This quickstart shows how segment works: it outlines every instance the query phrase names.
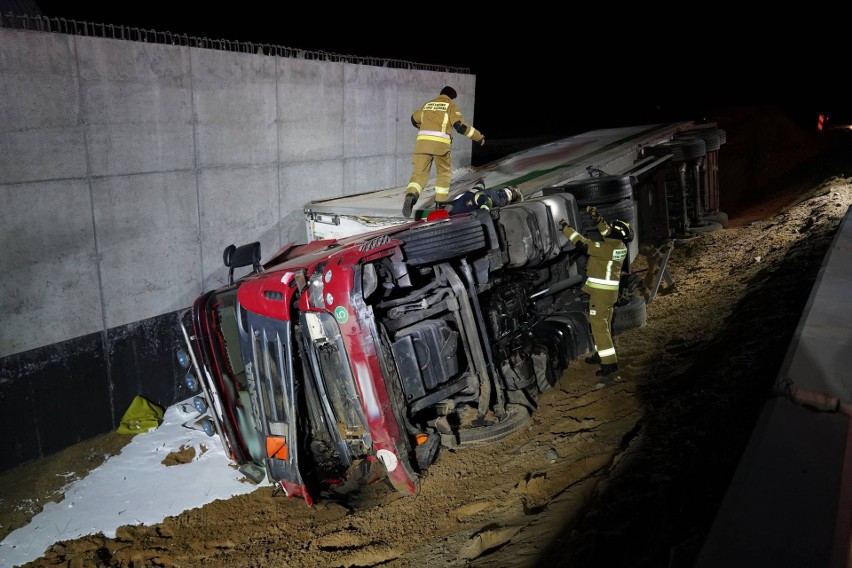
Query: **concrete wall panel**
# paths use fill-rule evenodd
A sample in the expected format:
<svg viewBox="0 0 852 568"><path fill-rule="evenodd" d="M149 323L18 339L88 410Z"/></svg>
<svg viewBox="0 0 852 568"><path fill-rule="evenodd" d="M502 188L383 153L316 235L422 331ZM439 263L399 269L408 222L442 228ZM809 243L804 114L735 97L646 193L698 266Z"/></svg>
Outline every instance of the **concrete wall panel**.
<svg viewBox="0 0 852 568"><path fill-rule="evenodd" d="M278 159L276 116L276 60L270 57L192 48L193 92L193 104L197 121L196 138L198 167L232 165L273 164Z"/></svg>
<svg viewBox="0 0 852 568"><path fill-rule="evenodd" d="M343 162L338 160L320 162L300 163L284 165L280 168L281 203L280 220L281 246L293 241L301 243L308 241L307 227L303 208L312 200L332 198L343 196L344 173Z"/></svg>
<svg viewBox="0 0 852 568"><path fill-rule="evenodd" d="M345 93L344 102L344 154L346 158L393 154L396 148L397 100L397 73L395 69L348 64L344 66Z"/></svg>
<svg viewBox="0 0 852 568"><path fill-rule="evenodd" d="M129 82L135 82L153 85L158 89L163 88L185 89L191 86L188 70L188 47L112 39L76 36L75 40L79 59L79 74L84 81L95 83L101 82L119 84Z"/></svg>
<svg viewBox="0 0 852 568"><path fill-rule="evenodd" d="M4 76L0 84L0 131L33 128L50 128L76 126L79 119L79 106L76 62L73 37L56 34L45 34L16 30L5 30L0 36L0 75Z"/></svg>
<svg viewBox="0 0 852 568"><path fill-rule="evenodd" d="M141 320L156 314L189 306L201 290L200 245L196 180L194 173L179 172L105 178L93 181L95 223L100 251L106 326L110 328Z"/></svg>
<svg viewBox="0 0 852 568"><path fill-rule="evenodd" d="M332 63L309 60L281 58L278 63L278 109L279 161L286 162L324 160L343 157L344 67L343 63Z"/></svg>
<svg viewBox="0 0 852 568"><path fill-rule="evenodd" d="M457 91L458 95L456 101L463 114L465 121L481 131L475 120L474 107L475 99L474 95L475 91L475 82L471 76L454 76L447 79L454 87ZM460 168L469 166L471 162L472 152L472 146L474 142L463 135L455 134L453 143L452 166L454 170ZM487 139L488 133L484 132L487 144Z"/></svg>
<svg viewBox="0 0 852 568"><path fill-rule="evenodd" d="M87 170L84 131L81 126L71 128L46 128L9 132L0 132L0 184L10 184L22 182L86 177Z"/></svg>
<svg viewBox="0 0 852 568"><path fill-rule="evenodd" d="M0 107L0 129L4 131L23 130L37 128L73 128L78 125L80 107L78 94L79 88L76 76L70 75L10 75L0 83L0 97L5 102Z"/></svg>
<svg viewBox="0 0 852 568"><path fill-rule="evenodd" d="M0 258L0 307L3 323L0 327L0 357L50 344L103 329L103 324L89 186L80 180L0 186L0 238L5 252Z"/></svg>
<svg viewBox="0 0 852 568"><path fill-rule="evenodd" d="M465 167L470 164L472 155L472 142L464 136L458 136L453 140L452 156L452 168L454 171L460 168Z"/></svg>
<svg viewBox="0 0 852 568"><path fill-rule="evenodd" d="M88 126L88 145L91 174L99 176L129 174L194 168L194 162L189 57L188 48L174 49L161 45L91 38L77 38L83 93L83 118Z"/></svg>
<svg viewBox="0 0 852 568"><path fill-rule="evenodd" d="M10 29L2 29L0 36L0 73L7 74L45 75L54 76L75 76L77 71L74 50L74 36L62 34L47 33Z"/></svg>
<svg viewBox="0 0 852 568"><path fill-rule="evenodd" d="M83 132L80 126L80 100L73 37L14 30L4 30L0 37L0 144L0 183L12 183L84 176L86 172Z"/></svg>
<svg viewBox="0 0 852 568"><path fill-rule="evenodd" d="M412 166L411 155L410 154L397 154L395 157L395 169L394 182L396 186L403 187L407 186L412 170ZM413 137L412 139L412 147L413 145Z"/></svg>
<svg viewBox="0 0 852 568"><path fill-rule="evenodd" d="M228 272L223 263L222 254L224 249L231 244L238 246L260 240L263 255L280 248L277 223L279 208L278 175L277 168L269 167L204 170L199 176L202 248L203 287L207 290L227 283Z"/></svg>
<svg viewBox="0 0 852 568"><path fill-rule="evenodd" d="M351 195L381 189L392 188L396 186L394 176L396 159L394 155L355 158L344 160L344 195Z"/></svg>
<svg viewBox="0 0 852 568"><path fill-rule="evenodd" d="M194 162L192 139L192 126L188 124L158 122L158 123L94 126L89 127L88 141L92 175L107 176L181 170L192 171Z"/></svg>

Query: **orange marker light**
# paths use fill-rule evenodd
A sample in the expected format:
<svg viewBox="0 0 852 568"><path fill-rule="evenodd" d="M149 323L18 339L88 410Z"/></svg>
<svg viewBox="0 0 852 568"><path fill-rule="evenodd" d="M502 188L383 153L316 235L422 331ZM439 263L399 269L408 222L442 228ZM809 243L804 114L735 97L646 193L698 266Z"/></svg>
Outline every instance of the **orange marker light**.
<svg viewBox="0 0 852 568"><path fill-rule="evenodd" d="M283 460L288 460L289 456L289 450L286 441L286 437L276 437L270 436L266 438L267 454L269 458L275 458Z"/></svg>

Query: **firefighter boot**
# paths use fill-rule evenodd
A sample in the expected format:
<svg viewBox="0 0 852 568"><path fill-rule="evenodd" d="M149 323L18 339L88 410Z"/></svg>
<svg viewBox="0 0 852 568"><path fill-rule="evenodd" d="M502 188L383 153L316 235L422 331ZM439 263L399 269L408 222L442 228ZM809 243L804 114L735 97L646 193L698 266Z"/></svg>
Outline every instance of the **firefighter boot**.
<svg viewBox="0 0 852 568"><path fill-rule="evenodd" d="M524 201L524 195L517 186L510 186L506 188L510 191L511 196L510 203L516 203Z"/></svg>
<svg viewBox="0 0 852 568"><path fill-rule="evenodd" d="M592 365L602 364L601 363L601 359L598 353L596 352L591 356L587 357L584 359L585 363Z"/></svg>
<svg viewBox="0 0 852 568"><path fill-rule="evenodd" d="M414 192L409 192L411 193L406 193L403 207L402 212L404 217L409 218L411 217L412 211L414 205L418 199L418 194Z"/></svg>
<svg viewBox="0 0 852 568"><path fill-rule="evenodd" d="M600 369L596 373L597 376L606 377L615 373L620 369L617 363L611 364L602 364Z"/></svg>

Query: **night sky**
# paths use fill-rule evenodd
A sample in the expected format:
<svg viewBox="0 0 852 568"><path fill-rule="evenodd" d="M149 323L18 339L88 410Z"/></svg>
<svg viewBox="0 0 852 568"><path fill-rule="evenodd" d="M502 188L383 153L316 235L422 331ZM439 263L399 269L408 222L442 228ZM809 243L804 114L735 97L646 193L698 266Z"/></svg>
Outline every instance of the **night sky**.
<svg viewBox="0 0 852 568"><path fill-rule="evenodd" d="M818 113L835 110L852 98L834 83L849 67L844 61L850 50L842 45L842 34L832 34L819 25L783 34L784 22L775 20L772 26L746 21L740 14L726 20L718 9L673 20L676 14L651 15L647 10L632 14L614 4L597 8L527 4L489 11L446 3L437 15L432 5L409 6L370 4L351 6L325 4L318 10L291 3L244 3L223 9L216 3L168 2L85 3L62 0L35 0L44 15L180 33L193 36L264 43L303 49L468 68L477 78L473 124L491 138L570 135L590 129L681 120L701 120L730 105L767 105L783 107L796 119L811 124ZM810 16L797 11L793 19L808 23Z"/></svg>

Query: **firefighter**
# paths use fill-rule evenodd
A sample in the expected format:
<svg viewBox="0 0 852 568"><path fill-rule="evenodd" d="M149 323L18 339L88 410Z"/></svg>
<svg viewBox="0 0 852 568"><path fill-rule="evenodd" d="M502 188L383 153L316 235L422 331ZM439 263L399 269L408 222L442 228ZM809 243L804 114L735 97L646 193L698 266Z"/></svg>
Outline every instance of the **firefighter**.
<svg viewBox="0 0 852 568"><path fill-rule="evenodd" d="M611 336L611 328L614 305L618 299L621 268L628 255L627 243L632 241L634 234L628 223L618 219L609 226L593 205L586 208L604 238L602 242L593 241L581 235L562 218L559 223L564 235L589 256L586 272L587 277L582 290L589 294L588 320L590 325L595 346L595 353L585 359L585 363L601 365L596 375L606 377L617 372L619 368L614 343Z"/></svg>
<svg viewBox="0 0 852 568"><path fill-rule="evenodd" d="M427 102L412 114L411 121L418 132L412 157L412 171L407 188L402 212L405 217L410 217L414 205L428 180L433 161L436 169L435 200L437 204L447 203L451 178L451 149L453 130L484 146L485 139L483 134L465 121L461 111L454 101L457 95L455 89L446 85L441 91L438 97Z"/></svg>
<svg viewBox="0 0 852 568"><path fill-rule="evenodd" d="M472 212L478 209L483 209L500 208L510 203L523 201L524 197L518 187L514 186L508 186L504 188L496 189L485 189L484 179L479 178L473 187L455 198L450 204L449 215L455 215Z"/></svg>

